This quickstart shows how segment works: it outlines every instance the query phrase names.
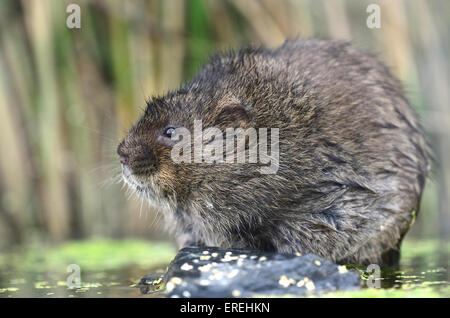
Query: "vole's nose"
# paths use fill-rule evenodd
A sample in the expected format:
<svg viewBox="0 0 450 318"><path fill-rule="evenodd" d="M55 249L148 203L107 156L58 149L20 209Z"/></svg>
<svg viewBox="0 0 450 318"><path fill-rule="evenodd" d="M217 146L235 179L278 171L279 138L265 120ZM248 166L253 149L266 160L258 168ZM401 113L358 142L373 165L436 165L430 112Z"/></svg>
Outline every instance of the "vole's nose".
<svg viewBox="0 0 450 318"><path fill-rule="evenodd" d="M120 143L118 147L117 152L119 156L120 163L124 165L128 163L128 155L124 152L123 148L124 146L123 142L121 143Z"/></svg>
<svg viewBox="0 0 450 318"><path fill-rule="evenodd" d="M128 157L124 156L120 156L120 163L124 165L128 163Z"/></svg>
<svg viewBox="0 0 450 318"><path fill-rule="evenodd" d="M140 138L132 137L134 138L131 142L127 140L127 142L123 142L119 145L117 149L117 153L119 156L120 163L135 175L145 174L149 172L156 164L156 159L155 155L153 151L148 144L144 142ZM130 149L130 143L133 146Z"/></svg>

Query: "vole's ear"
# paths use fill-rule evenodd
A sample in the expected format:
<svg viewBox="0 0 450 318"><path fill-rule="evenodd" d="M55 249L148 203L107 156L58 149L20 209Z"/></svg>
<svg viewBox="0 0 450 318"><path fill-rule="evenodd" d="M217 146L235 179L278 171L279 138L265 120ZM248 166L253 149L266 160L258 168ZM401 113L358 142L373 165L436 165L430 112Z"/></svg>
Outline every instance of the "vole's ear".
<svg viewBox="0 0 450 318"><path fill-rule="evenodd" d="M218 105L215 117L215 126L220 127L226 128L231 127L246 126L250 121L251 115L249 111L245 105L235 98L225 98L220 101Z"/></svg>

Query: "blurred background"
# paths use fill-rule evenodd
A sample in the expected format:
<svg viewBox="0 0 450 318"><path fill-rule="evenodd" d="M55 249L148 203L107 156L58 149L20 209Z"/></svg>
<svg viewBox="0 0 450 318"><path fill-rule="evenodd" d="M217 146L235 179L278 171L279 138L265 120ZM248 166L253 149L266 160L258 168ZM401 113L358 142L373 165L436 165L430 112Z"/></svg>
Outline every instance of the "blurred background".
<svg viewBox="0 0 450 318"><path fill-rule="evenodd" d="M449 43L450 17L450 1L380 1L342 0L320 1L281 0L166 0L162 1L78 0L65 1L55 0L2 0L0 7L0 249L40 242L61 242L69 240L96 238L133 238L155 240L171 240L162 232L161 217L139 199L125 192L120 181L120 167L115 151L118 143L132 123L139 117L149 96L165 93L191 78L201 64L215 51L251 45L279 46L287 37L296 36L351 40L356 46L378 52L380 57L403 82L411 102L421 116L438 163L433 179L427 185L420 213L408 239L439 238L446 243L450 235L450 84ZM68 29L66 7L73 2L81 7L81 28ZM368 29L366 7L372 3L379 4L381 9L381 28Z"/></svg>

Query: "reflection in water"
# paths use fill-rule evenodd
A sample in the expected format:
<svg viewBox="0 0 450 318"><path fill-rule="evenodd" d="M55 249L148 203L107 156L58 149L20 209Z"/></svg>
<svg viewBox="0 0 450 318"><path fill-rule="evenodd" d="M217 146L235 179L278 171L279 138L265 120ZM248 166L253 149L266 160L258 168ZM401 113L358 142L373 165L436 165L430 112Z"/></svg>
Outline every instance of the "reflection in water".
<svg viewBox="0 0 450 318"><path fill-rule="evenodd" d="M0 272L0 297L86 297L90 298L107 297L143 297L137 285L141 277L147 273L147 270L137 266L128 266L124 268L112 271L82 273L81 280L81 286L78 288L69 288L66 281L68 273L56 273L52 272L34 273L33 272L21 273L10 270ZM156 293L144 297L161 297L161 294Z"/></svg>
<svg viewBox="0 0 450 318"><path fill-rule="evenodd" d="M417 297L432 296L450 297L450 274L448 270L450 251L450 245L446 242L441 242L427 240L423 242L408 242L402 250L402 255L400 263L400 269L396 270L388 269L382 269L380 278L381 288L386 289L408 291L413 292L408 295L413 297L417 291ZM364 273L368 276L370 274Z"/></svg>

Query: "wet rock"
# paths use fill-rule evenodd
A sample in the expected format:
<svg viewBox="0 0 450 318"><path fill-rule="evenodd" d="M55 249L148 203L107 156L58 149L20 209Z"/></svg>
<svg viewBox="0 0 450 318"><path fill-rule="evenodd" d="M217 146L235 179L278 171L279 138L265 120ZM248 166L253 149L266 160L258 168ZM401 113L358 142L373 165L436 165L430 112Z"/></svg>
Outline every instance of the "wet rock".
<svg viewBox="0 0 450 318"><path fill-rule="evenodd" d="M360 286L360 276L356 273L348 271L344 266L339 266L312 254L302 255L295 255L231 249L189 247L180 250L170 265L165 276L166 285L165 290L169 297L242 297L270 295L279 296L288 294L302 296L321 293L329 291L355 289ZM146 277L140 283L145 285Z"/></svg>

